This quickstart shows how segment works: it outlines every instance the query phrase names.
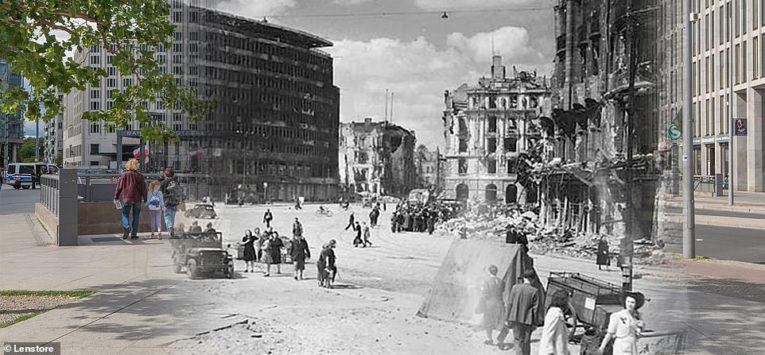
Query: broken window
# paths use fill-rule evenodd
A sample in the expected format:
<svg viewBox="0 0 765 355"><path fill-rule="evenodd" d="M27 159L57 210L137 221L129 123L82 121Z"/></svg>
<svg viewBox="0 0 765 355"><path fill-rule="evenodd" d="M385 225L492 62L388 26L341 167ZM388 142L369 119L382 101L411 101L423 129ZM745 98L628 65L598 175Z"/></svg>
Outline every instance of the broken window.
<svg viewBox="0 0 765 355"><path fill-rule="evenodd" d="M507 160L506 164L507 166L507 173L510 174L516 174L517 172L517 162L518 161L510 159L512 160Z"/></svg>
<svg viewBox="0 0 765 355"><path fill-rule="evenodd" d="M487 147L489 153L493 153L496 152L497 144L497 139L495 138L488 138Z"/></svg>
<svg viewBox="0 0 765 355"><path fill-rule="evenodd" d="M467 140L463 138L462 137L459 141L459 152L467 152Z"/></svg>
<svg viewBox="0 0 765 355"><path fill-rule="evenodd" d="M515 138L506 138L504 139L504 143L505 151L508 152L516 152L517 150L517 139Z"/></svg>
<svg viewBox="0 0 765 355"><path fill-rule="evenodd" d="M493 133L497 131L497 117L490 117L489 120L489 126L488 131L491 133Z"/></svg>
<svg viewBox="0 0 765 355"><path fill-rule="evenodd" d="M518 107L518 96L516 95L511 95L510 98L510 108L512 108L514 109Z"/></svg>
<svg viewBox="0 0 765 355"><path fill-rule="evenodd" d="M459 119L459 134L462 135L467 135L468 133L468 131L466 123L464 119Z"/></svg>
<svg viewBox="0 0 765 355"><path fill-rule="evenodd" d="M490 159L488 160L487 161L487 165L488 173L491 174L496 174L497 170L496 169L497 166L496 161L495 159Z"/></svg>
<svg viewBox="0 0 765 355"><path fill-rule="evenodd" d="M468 164L466 159L464 158L460 158L458 162L459 172L460 176L461 175L467 174L468 170Z"/></svg>
<svg viewBox="0 0 765 355"><path fill-rule="evenodd" d="M494 96L489 96L489 108L493 109L496 108L497 108L496 101L496 97Z"/></svg>

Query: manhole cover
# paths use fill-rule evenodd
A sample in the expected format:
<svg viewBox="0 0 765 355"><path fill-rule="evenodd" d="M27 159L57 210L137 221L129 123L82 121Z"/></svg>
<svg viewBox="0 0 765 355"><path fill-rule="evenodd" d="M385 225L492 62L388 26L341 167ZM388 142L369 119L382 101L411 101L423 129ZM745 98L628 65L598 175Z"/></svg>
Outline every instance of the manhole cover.
<svg viewBox="0 0 765 355"><path fill-rule="evenodd" d="M122 239L117 237L94 237L89 239L96 243L103 242L117 242L122 241Z"/></svg>

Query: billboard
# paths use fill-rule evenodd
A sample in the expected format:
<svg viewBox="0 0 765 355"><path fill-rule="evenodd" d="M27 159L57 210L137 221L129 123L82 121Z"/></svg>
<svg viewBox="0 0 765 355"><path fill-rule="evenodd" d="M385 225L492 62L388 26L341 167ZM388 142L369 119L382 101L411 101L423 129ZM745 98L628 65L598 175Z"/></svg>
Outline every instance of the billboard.
<svg viewBox="0 0 765 355"><path fill-rule="evenodd" d="M745 118L736 118L734 121L734 128L735 136L747 136L747 127L746 123L747 123Z"/></svg>

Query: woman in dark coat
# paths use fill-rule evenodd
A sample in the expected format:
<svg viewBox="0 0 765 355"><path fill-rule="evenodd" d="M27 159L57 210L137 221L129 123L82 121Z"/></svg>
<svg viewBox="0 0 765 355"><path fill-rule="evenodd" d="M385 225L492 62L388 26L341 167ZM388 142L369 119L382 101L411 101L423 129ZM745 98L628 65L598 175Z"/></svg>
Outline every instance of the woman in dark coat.
<svg viewBox="0 0 765 355"><path fill-rule="evenodd" d="M300 235L296 235L291 241L289 249L289 253L294 264L295 268L294 280L303 280L303 272L305 268L305 260L310 258L310 251L306 240Z"/></svg>
<svg viewBox="0 0 765 355"><path fill-rule="evenodd" d="M246 267L245 272L254 272L254 265L256 258L256 254L254 246L254 242L258 239L250 230L246 230L246 235L242 238L242 242L244 245L244 251L243 260L245 261Z"/></svg>
<svg viewBox="0 0 765 355"><path fill-rule="evenodd" d="M279 239L278 233L274 232L270 234L270 238L267 244L265 252L265 261L267 264L267 270L265 276L270 276L271 265L275 264L277 268L277 274L281 273L280 269L281 257L281 248L285 246L280 238Z"/></svg>
<svg viewBox="0 0 765 355"><path fill-rule="evenodd" d="M324 245L317 262L319 286L322 287L332 288L332 283L334 280L337 270L335 263L336 258L333 249L336 245L336 241L333 239Z"/></svg>
<svg viewBox="0 0 765 355"><path fill-rule="evenodd" d="M610 266L610 255L608 242L606 241L604 237L601 237L598 243L596 263L601 271L603 265Z"/></svg>

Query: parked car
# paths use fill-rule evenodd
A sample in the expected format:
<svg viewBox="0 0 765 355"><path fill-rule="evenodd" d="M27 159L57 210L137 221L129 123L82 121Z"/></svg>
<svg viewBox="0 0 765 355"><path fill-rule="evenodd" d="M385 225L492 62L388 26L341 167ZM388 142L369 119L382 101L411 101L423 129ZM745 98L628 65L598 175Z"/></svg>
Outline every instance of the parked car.
<svg viewBox="0 0 765 355"><path fill-rule="evenodd" d="M209 204L197 204L193 208L185 210L184 216L191 218L204 219L213 219L217 217L217 215L213 206Z"/></svg>

